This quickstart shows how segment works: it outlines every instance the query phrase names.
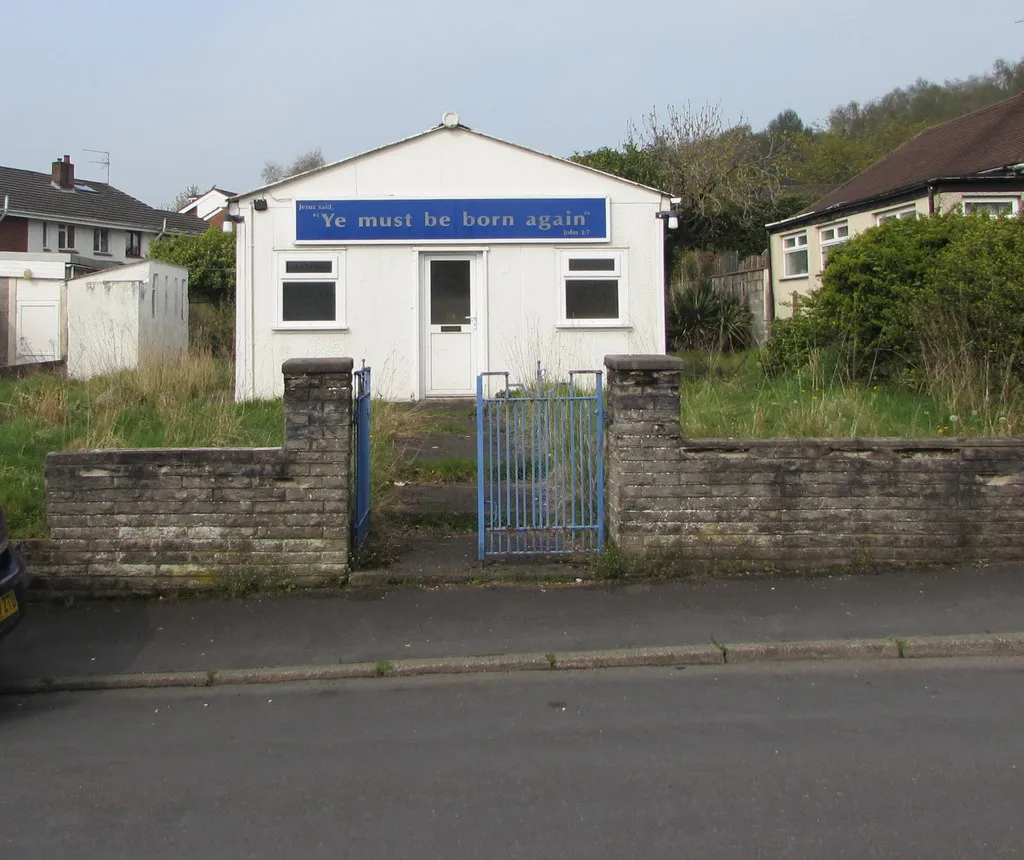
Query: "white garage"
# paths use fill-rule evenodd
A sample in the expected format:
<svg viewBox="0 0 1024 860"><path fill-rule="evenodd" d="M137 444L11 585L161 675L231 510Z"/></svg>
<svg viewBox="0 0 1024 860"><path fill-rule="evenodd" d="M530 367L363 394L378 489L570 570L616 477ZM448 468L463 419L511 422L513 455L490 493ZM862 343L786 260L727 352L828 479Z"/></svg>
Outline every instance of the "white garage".
<svg viewBox="0 0 1024 860"><path fill-rule="evenodd" d="M664 224L672 202L665 193L473 131L448 114L440 125L418 135L233 198L228 209L237 234L236 398L244 400L280 395L282 361L298 357L352 356L374 367L376 392L393 399L472 396L479 372L507 370L524 377L540 361L551 372L600 367L605 353L664 353Z"/></svg>

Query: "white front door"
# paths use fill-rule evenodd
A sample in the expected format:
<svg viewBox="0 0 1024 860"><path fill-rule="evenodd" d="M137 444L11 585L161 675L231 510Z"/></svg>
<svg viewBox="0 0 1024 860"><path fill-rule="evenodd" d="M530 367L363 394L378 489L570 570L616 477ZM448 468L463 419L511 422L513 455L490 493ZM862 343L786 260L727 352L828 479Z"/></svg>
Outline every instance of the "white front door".
<svg viewBox="0 0 1024 860"><path fill-rule="evenodd" d="M424 390L427 397L450 396L466 396L475 394L477 345L476 318L478 267L479 256L470 254L424 255L422 275L424 350Z"/></svg>

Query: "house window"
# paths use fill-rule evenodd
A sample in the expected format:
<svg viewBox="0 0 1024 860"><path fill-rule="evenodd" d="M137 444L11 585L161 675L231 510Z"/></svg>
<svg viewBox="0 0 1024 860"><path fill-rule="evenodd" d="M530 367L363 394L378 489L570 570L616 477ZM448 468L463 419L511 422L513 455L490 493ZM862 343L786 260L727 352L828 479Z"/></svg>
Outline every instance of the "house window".
<svg viewBox="0 0 1024 860"><path fill-rule="evenodd" d="M995 218L1007 217L1015 215L1019 212L1019 200L1015 198L1001 197L1003 198L964 198L963 203L963 211L965 215L984 215Z"/></svg>
<svg viewBox="0 0 1024 860"><path fill-rule="evenodd" d="M850 236L848 223L844 222L834 224L819 228L819 241L821 248L821 256L822 268L826 265L829 253L832 248L849 240Z"/></svg>
<svg viewBox="0 0 1024 860"><path fill-rule="evenodd" d="M915 219L919 216L915 207L908 208L891 210L876 214L876 223L880 225L890 221L910 219Z"/></svg>
<svg viewBox="0 0 1024 860"><path fill-rule="evenodd" d="M560 279L561 283L561 324L572 326L598 326L625 325L626 317L624 255L619 251L609 252L588 251L584 252L562 252L561 257Z"/></svg>
<svg viewBox="0 0 1024 860"><path fill-rule="evenodd" d="M340 255L334 254L281 254L279 264L280 289L279 296L279 328L335 328L344 326L343 312L344 304L340 271Z"/></svg>
<svg viewBox="0 0 1024 860"><path fill-rule="evenodd" d="M807 276L809 269L809 259L807 245L807 234L805 232L783 237L784 265L784 277L798 277Z"/></svg>
<svg viewBox="0 0 1024 860"><path fill-rule="evenodd" d="M141 257L142 235L140 231L126 231L126 249L125 253L126 257Z"/></svg>
<svg viewBox="0 0 1024 860"><path fill-rule="evenodd" d="M68 224L58 224L58 250L75 250L75 226Z"/></svg>
<svg viewBox="0 0 1024 860"><path fill-rule="evenodd" d="M109 253L109 230L106 228L94 228L93 233L93 251L96 253Z"/></svg>

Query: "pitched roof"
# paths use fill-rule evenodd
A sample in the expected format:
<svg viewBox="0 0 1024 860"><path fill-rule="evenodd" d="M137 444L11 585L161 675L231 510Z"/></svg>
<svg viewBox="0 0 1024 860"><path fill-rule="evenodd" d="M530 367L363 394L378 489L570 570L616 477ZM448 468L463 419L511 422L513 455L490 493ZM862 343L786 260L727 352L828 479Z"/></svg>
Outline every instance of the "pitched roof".
<svg viewBox="0 0 1024 860"><path fill-rule="evenodd" d="M481 138L499 143L548 159L564 163L581 170L589 171L604 177L668 197L670 192L650 186L558 156L552 155L478 131L461 123L453 127L440 124L404 138L313 169L272 182L246 192L231 196L234 201L263 192L270 188L285 184L301 177L328 170L398 146L432 134L455 130L467 132Z"/></svg>
<svg viewBox="0 0 1024 860"><path fill-rule="evenodd" d="M108 184L89 180L75 179L76 191L63 190L52 185L51 174L0 166L0 204L7 196L10 213L14 215L62 219L158 232L165 228L170 232L199 234L210 228L208 223L194 216L155 209Z"/></svg>
<svg viewBox="0 0 1024 860"><path fill-rule="evenodd" d="M1024 92L991 106L946 122L922 132L824 197L801 214L814 212L871 198L889 191L925 183L934 179L967 176L1024 163Z"/></svg>

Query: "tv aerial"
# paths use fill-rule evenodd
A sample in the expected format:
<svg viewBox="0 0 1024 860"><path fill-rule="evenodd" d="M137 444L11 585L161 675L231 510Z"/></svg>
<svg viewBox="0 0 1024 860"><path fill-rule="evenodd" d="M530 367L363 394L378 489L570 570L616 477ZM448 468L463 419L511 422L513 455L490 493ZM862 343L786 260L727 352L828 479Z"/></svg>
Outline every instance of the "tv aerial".
<svg viewBox="0 0 1024 860"><path fill-rule="evenodd" d="M90 149L86 148L84 151L100 155L100 159L91 161L90 163L99 165L105 169L106 173L105 183L109 185L110 173L110 152L108 151Z"/></svg>

